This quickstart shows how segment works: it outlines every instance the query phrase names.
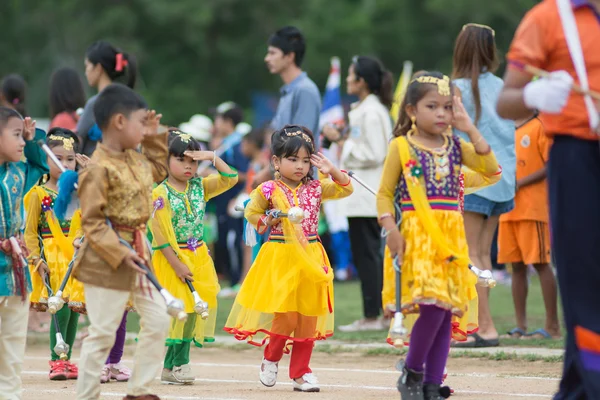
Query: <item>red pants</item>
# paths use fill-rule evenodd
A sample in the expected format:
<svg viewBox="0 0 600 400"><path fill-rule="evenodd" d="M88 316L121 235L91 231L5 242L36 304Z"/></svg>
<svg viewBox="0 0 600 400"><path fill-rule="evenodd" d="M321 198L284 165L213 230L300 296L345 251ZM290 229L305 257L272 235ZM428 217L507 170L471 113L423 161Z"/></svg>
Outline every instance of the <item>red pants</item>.
<svg viewBox="0 0 600 400"><path fill-rule="evenodd" d="M269 342L265 348L264 353L264 358L269 361L276 362L280 361L283 355L287 340L291 333L294 332L294 337L302 340L293 342L289 371L289 378L294 379L301 378L304 374L312 372L309 366L311 356L315 341L306 339L314 338L314 333L316 322L316 318L303 316L298 313L287 313L275 314L271 331L275 334L269 338Z"/></svg>
<svg viewBox="0 0 600 400"><path fill-rule="evenodd" d="M303 342L294 342L292 347L289 371L289 378L294 379L301 378L304 374L312 372L309 366L311 356L314 345L314 341L305 341ZM287 339L280 337L271 337L264 351L264 358L269 361L276 362L280 361L283 355Z"/></svg>

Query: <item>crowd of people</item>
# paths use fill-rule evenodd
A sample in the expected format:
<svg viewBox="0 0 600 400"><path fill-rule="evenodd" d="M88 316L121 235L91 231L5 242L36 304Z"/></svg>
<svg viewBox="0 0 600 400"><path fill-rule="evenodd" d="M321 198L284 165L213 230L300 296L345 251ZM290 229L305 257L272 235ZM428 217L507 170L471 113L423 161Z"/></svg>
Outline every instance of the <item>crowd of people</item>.
<svg viewBox="0 0 600 400"><path fill-rule="evenodd" d="M280 360L291 345L289 376L296 391L315 392L321 388L309 365L314 343L334 335L334 277L345 278L354 268L361 285L363 315L340 331L388 330L402 310L407 334L398 339L410 346L397 385L403 400L440 400L448 393L442 388L449 347L498 347L500 337L490 311L490 288L480 285L472 267L492 271L492 247L497 239L497 262L511 265L516 327L505 334L512 339L561 338L553 260L562 296L567 338L564 375L556 399L593 398L600 393L597 363L600 333L594 308L598 226L573 222L596 216L599 192L594 184L599 164L597 93L589 90L600 85L593 40L600 32L600 1L545 0L525 15L511 46L504 80L495 75L500 63L493 27L468 22L457 35L451 74L422 70L413 75L406 86L397 118L389 116L393 100L393 76L376 57L352 57L346 80L347 93L357 98L343 124L318 124L322 108L319 88L302 69L306 46L301 30L288 25L268 38L265 65L283 81L277 109L270 125L252 128L245 122L244 109L230 100L185 122L168 121L135 92L136 57L102 40L90 45L84 57L86 83L99 93L86 100L83 82L75 68L59 68L50 81L50 130L37 129L26 108L26 82L18 75L5 76L0 86L0 276L0 399L21 399L21 374L27 329L50 332L49 380L77 379L77 399L98 399L102 382L129 381L126 399L157 400L150 383L160 373L162 383L185 386L196 381L190 365L190 350L215 340L218 297L236 297L223 330L239 340L265 347L258 378L267 388L276 385ZM529 329L526 316L529 265L539 274L546 313L546 326ZM122 363L128 313L135 309L142 319L132 371ZM70 360L82 314L89 319L78 366ZM336 216L346 221L326 236L325 202L336 202ZM56 315L51 322L38 316L50 311ZM397 344L393 328L387 341ZM393 276L401 270L400 288Z"/></svg>

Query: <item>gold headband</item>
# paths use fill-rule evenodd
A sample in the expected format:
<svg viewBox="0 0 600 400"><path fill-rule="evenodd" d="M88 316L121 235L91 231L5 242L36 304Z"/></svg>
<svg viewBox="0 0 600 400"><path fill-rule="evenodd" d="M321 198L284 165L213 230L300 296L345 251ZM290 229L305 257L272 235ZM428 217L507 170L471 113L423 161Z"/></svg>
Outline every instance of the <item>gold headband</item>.
<svg viewBox="0 0 600 400"><path fill-rule="evenodd" d="M475 23L468 23L464 25L463 24L462 31L463 31L468 27L475 27L484 29L489 30L492 34L493 37L495 37L495 30L490 27L489 26Z"/></svg>
<svg viewBox="0 0 600 400"><path fill-rule="evenodd" d="M451 94L450 89L450 81L448 76L444 75L441 79L436 77L428 76L422 76L414 79L411 83L416 82L429 84L433 84L437 85L438 93L443 96L448 96Z"/></svg>
<svg viewBox="0 0 600 400"><path fill-rule="evenodd" d="M287 137L290 137L301 136L303 140L310 144L311 147L314 151L314 147L311 138L305 133L299 130L297 131L291 132L287 132L285 129L284 131Z"/></svg>
<svg viewBox="0 0 600 400"><path fill-rule="evenodd" d="M63 144L64 149L68 151L73 150L73 146L75 142L73 138L69 138L61 136L55 135L50 135L47 140L56 141L61 141Z"/></svg>

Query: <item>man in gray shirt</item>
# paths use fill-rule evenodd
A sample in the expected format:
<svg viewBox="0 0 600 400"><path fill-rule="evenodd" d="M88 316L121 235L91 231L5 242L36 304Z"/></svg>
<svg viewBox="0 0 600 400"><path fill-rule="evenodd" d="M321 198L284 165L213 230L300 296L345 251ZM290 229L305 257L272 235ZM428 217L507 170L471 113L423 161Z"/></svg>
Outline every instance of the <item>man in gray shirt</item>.
<svg viewBox="0 0 600 400"><path fill-rule="evenodd" d="M300 30L295 27L288 26L278 30L269 38L267 54L265 58L265 63L271 74L278 74L284 83L280 91L281 97L274 117L270 125L273 130L281 129L286 125L300 125L308 128L313 132L318 149L320 132L318 127L321 108L320 90L301 68L306 48L304 37ZM267 167L257 174L253 183L255 187L259 184L271 178L270 168Z"/></svg>

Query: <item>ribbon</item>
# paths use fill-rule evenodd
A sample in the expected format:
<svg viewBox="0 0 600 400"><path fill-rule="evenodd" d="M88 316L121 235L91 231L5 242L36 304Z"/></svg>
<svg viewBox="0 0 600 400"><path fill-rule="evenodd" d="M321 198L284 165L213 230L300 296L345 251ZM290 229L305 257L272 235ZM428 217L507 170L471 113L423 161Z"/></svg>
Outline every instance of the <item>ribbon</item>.
<svg viewBox="0 0 600 400"><path fill-rule="evenodd" d="M117 53L116 56L115 72L121 72L128 64L128 60L127 60L124 58L122 53Z"/></svg>

